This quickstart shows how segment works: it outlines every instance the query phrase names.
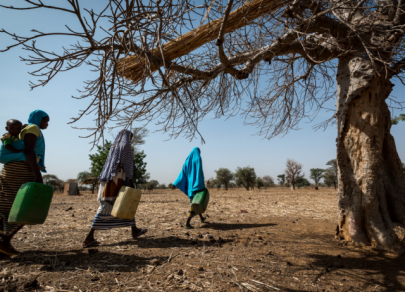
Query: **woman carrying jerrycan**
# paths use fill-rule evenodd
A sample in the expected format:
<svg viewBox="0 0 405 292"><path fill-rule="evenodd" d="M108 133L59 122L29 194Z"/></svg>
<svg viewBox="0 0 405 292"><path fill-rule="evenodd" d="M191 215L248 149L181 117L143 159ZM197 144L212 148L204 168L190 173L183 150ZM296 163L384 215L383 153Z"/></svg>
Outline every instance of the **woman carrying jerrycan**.
<svg viewBox="0 0 405 292"><path fill-rule="evenodd" d="M5 164L0 174L0 254L11 256L19 254L10 243L14 235L25 225L9 222L9 214L17 194L21 186L26 183L31 182L43 183L41 172L45 172L45 141L41 130L45 130L48 126L50 120L48 114L40 110L32 111L28 120L29 125L22 129L17 138L12 145L14 148L18 147L19 153L8 151L2 146L0 156L0 162Z"/></svg>
<svg viewBox="0 0 405 292"><path fill-rule="evenodd" d="M190 207L185 227L186 229L190 229L194 228L190 223L192 218L198 214L202 223L204 223L206 218L201 215L206 211L209 199L209 193L205 186L203 170L202 165L202 161L199 148L195 147L188 156L178 177L173 184L173 190L175 186L176 187L186 194L190 200Z"/></svg>
<svg viewBox="0 0 405 292"><path fill-rule="evenodd" d="M132 180L133 174L133 155L131 145L131 141L134 135L128 130L122 130L117 136L109 151L107 159L99 178L100 184L98 195L98 200L100 205L90 230L83 243L84 248L95 246L100 244L94 237L95 230L107 230L112 228L127 227L131 227L133 240L147 232L147 229L138 229L136 225L135 218L131 219L120 219L112 215L114 204L122 186L127 186L135 188Z"/></svg>

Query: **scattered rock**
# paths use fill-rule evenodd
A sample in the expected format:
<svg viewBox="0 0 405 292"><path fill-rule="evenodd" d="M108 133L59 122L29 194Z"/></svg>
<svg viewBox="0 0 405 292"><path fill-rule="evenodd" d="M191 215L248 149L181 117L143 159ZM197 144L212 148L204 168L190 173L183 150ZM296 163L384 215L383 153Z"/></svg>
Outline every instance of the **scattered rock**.
<svg viewBox="0 0 405 292"><path fill-rule="evenodd" d="M69 207L69 208L64 211L67 211L73 210L73 207Z"/></svg>
<svg viewBox="0 0 405 292"><path fill-rule="evenodd" d="M292 264L291 263L287 261L286 264L288 266L292 266Z"/></svg>
<svg viewBox="0 0 405 292"><path fill-rule="evenodd" d="M336 258L342 258L340 254L336 256L338 257Z"/></svg>
<svg viewBox="0 0 405 292"><path fill-rule="evenodd" d="M212 243L215 243L217 241L213 238L212 237L209 241Z"/></svg>
<svg viewBox="0 0 405 292"><path fill-rule="evenodd" d="M209 239L213 239L214 237L212 235L208 234L206 234L206 238Z"/></svg>
<svg viewBox="0 0 405 292"><path fill-rule="evenodd" d="M186 236L190 236L190 233L188 232L185 233Z"/></svg>
<svg viewBox="0 0 405 292"><path fill-rule="evenodd" d="M150 262L151 265L155 265L156 266L160 264L160 260L156 259L152 259Z"/></svg>
<svg viewBox="0 0 405 292"><path fill-rule="evenodd" d="M198 234L198 238L203 238L203 235L202 234Z"/></svg>
<svg viewBox="0 0 405 292"><path fill-rule="evenodd" d="M184 275L184 271L180 269L177 273L177 275L181 276Z"/></svg>
<svg viewBox="0 0 405 292"><path fill-rule="evenodd" d="M73 212L72 217L75 217L74 213Z"/></svg>
<svg viewBox="0 0 405 292"><path fill-rule="evenodd" d="M171 274L166 278L169 280L173 278L174 276L175 275Z"/></svg>
<svg viewBox="0 0 405 292"><path fill-rule="evenodd" d="M248 211L246 210L242 210L241 208L240 212L243 213L248 213Z"/></svg>
<svg viewBox="0 0 405 292"><path fill-rule="evenodd" d="M203 267L199 267L198 270L199 271L204 271L204 268Z"/></svg>
<svg viewBox="0 0 405 292"><path fill-rule="evenodd" d="M91 278L91 281L98 281L101 279L98 277L95 277Z"/></svg>

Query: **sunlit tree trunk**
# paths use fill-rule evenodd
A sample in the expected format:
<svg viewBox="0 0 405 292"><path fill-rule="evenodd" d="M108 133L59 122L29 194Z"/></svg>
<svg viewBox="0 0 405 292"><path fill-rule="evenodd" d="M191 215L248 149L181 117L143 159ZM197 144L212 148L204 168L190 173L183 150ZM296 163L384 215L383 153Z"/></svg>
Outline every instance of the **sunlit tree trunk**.
<svg viewBox="0 0 405 292"><path fill-rule="evenodd" d="M403 248L394 230L396 225L405 223L405 179L393 137L390 133L391 124L390 113L386 101L392 90L393 84L385 77L384 72L380 71L379 76L370 61L365 56L353 56L339 60L337 79L338 92L337 111L338 128L337 151L338 172L339 182L338 188L339 196L339 216L337 234L339 238L361 245L370 245L392 251L401 252Z"/></svg>

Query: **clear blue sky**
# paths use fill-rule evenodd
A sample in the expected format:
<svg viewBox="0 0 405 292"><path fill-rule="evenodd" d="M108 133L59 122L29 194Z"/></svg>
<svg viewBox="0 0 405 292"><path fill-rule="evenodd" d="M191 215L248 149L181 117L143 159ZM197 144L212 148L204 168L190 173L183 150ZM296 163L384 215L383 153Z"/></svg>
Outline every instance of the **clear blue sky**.
<svg viewBox="0 0 405 292"><path fill-rule="evenodd" d="M146 152L147 171L151 174L151 178L167 184L175 180L187 156L193 147L198 146L202 153L205 178L214 177L217 168L226 167L233 171L239 166L249 166L254 167L258 176L270 175L274 178L284 171L287 158L293 159L303 164L307 179L311 168L326 168L325 163L336 156L336 127L331 127L324 131L313 131L312 126L330 117L332 112L321 112L312 124L305 120L300 124L301 130L289 133L288 135L267 140L254 134L258 131L255 127L243 125L243 121L240 117L218 120L207 119L200 124L200 130L207 144L202 145L199 140L189 141L181 137L167 141L168 135L161 132L153 132L158 128L153 125L147 126L150 133L141 149ZM55 174L62 179L75 178L80 171L88 170L90 166L88 155L95 150L91 151L90 139L83 139L78 137L86 135L86 131L76 130L66 123L87 105L86 101L72 99L71 95L77 95L77 89L82 89L82 80L91 79L92 74L87 67L58 75L48 86L30 91L29 82L32 78L27 72L33 68L20 61L18 56L27 54L20 47L5 53L0 53L0 96L1 100L0 123L4 125L8 119L15 118L25 122L31 110L42 109L50 115L50 126L44 133L46 140L46 164L49 174ZM41 11L35 12L35 20L29 12L21 13L0 9L0 28L26 33L33 28L48 31L61 27L69 20L57 13L51 14ZM392 133L395 138L400 158L405 161L405 122L392 127ZM397 82L393 93L399 100L403 101L404 86ZM61 38L44 44L57 50L63 44L69 44ZM92 117L86 117L75 126L82 127L93 127ZM0 49L12 42L10 38L0 35ZM335 107L332 101L329 107ZM13 3L20 1L3 1ZM106 138L111 140L111 135Z"/></svg>

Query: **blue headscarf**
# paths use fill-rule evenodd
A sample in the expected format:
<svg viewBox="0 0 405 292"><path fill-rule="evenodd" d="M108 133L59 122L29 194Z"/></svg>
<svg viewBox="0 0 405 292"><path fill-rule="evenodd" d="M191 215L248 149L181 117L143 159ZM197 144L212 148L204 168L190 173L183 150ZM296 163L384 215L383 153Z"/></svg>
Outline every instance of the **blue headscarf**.
<svg viewBox="0 0 405 292"><path fill-rule="evenodd" d="M99 182L106 181L111 181L113 177L117 174L118 168L121 162L122 167L125 172L127 178L132 180L133 174L133 157L131 145L131 138L132 134L128 129L120 131L110 149L105 163L103 167L102 171L99 177Z"/></svg>
<svg viewBox="0 0 405 292"><path fill-rule="evenodd" d="M31 112L29 116L28 121L29 125L35 124L40 129L41 135L43 137L38 137L36 142L35 149L34 149L36 154L40 159L38 165L41 167L45 168L45 141L44 136L41 130L40 125L42 119L49 116L47 113L41 110L36 110L32 112ZM46 173L46 169L44 169L40 171Z"/></svg>
<svg viewBox="0 0 405 292"><path fill-rule="evenodd" d="M196 192L201 190L205 188L204 176L202 166L202 160L200 154L200 149L197 147L195 147L188 156L178 177L174 183L174 185L187 195L191 200L195 196Z"/></svg>

